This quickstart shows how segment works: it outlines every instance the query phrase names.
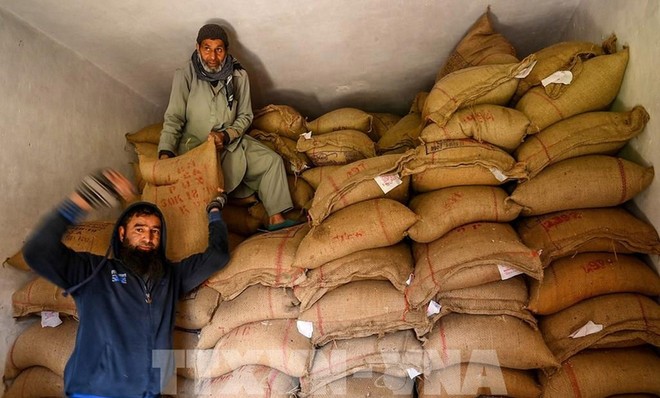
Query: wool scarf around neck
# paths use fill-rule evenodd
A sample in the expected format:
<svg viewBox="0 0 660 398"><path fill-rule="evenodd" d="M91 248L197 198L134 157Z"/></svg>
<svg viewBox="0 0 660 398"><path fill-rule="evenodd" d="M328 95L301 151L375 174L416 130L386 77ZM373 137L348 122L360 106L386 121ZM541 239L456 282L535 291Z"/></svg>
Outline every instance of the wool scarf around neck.
<svg viewBox="0 0 660 398"><path fill-rule="evenodd" d="M207 71L203 65L197 50L195 50L192 54L191 58L195 72L198 78L205 81L212 82L222 81L225 85L227 102L229 108L231 109L234 99L233 71L237 69L243 69L241 64L229 54L227 56L220 71L213 73Z"/></svg>

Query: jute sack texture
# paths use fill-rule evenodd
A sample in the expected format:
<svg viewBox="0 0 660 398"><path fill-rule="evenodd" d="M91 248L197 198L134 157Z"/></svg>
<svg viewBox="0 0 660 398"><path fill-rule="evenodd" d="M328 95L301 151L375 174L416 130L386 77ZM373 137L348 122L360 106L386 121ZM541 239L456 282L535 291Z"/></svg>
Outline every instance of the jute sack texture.
<svg viewBox="0 0 660 398"><path fill-rule="evenodd" d="M419 372L424 371L424 352L421 345L411 330L392 332L381 337L373 336L336 341L325 345L317 349L307 375L301 378L301 397L313 393L332 382L360 372L369 371L401 378L409 377L408 369L413 369Z"/></svg>
<svg viewBox="0 0 660 398"><path fill-rule="evenodd" d="M403 117L398 115L389 113L369 113L372 117L372 132L370 136L375 138L373 142L377 142L385 133L387 131L399 121Z"/></svg>
<svg viewBox="0 0 660 398"><path fill-rule="evenodd" d="M569 210L538 216L521 218L517 224L516 229L524 244L533 249L540 250L542 262L545 268L556 258L588 252L638 253L653 254L660 254L660 239L656 230L652 225L638 218L622 207Z"/></svg>
<svg viewBox="0 0 660 398"><path fill-rule="evenodd" d="M417 379L417 398L470 398L484 396L501 396L525 398L537 398L541 396L541 389L532 372L527 370L520 370L474 363L469 364L465 363L430 372Z"/></svg>
<svg viewBox="0 0 660 398"><path fill-rule="evenodd" d="M288 174L293 174L297 175L310 168L314 165L305 154L297 151L296 146L296 140L274 133L270 133L255 129L251 129L248 134L252 137L262 142L276 152L283 158L285 165L285 169Z"/></svg>
<svg viewBox="0 0 660 398"><path fill-rule="evenodd" d="M109 221L84 221L79 224L70 226L67 230L62 238L62 243L74 251L83 252L88 252L99 255L104 255L109 247L115 222ZM32 271L25 261L21 250L5 260L5 263L19 270Z"/></svg>
<svg viewBox="0 0 660 398"><path fill-rule="evenodd" d="M414 269L414 263L409 245L405 242L401 242L396 245L380 248L362 250L329 262L320 267L307 271L305 280L299 285L294 287L294 293L300 301L300 310L304 311L321 298L324 294L350 282L365 280L388 280L399 292L404 292L408 280Z"/></svg>
<svg viewBox="0 0 660 398"><path fill-rule="evenodd" d="M404 294L396 289L387 281L368 280L352 282L341 286L327 293L308 309L300 314L299 320L313 323L312 341L316 346L323 345L334 340L379 335L400 330L417 329L420 335L425 333L430 325L424 311L409 310Z"/></svg>
<svg viewBox="0 0 660 398"><path fill-rule="evenodd" d="M486 142L501 148L507 152L511 152L520 146L528 132L530 122L526 115L512 108L498 105L482 104L460 109L454 113L444 126L433 123L427 124L419 134L421 142L426 143L450 139L457 139L472 138L479 142Z"/></svg>
<svg viewBox="0 0 660 398"><path fill-rule="evenodd" d="M373 116L359 109L346 107L348 108L339 108L324 114L313 120L305 123L306 129L317 135L343 130L356 130L364 133L374 140L376 136L372 134L372 124Z"/></svg>
<svg viewBox="0 0 660 398"><path fill-rule="evenodd" d="M516 76L522 76L522 73L532 65L535 57L531 55L520 62L500 65L488 65L476 66L458 70L447 75L435 83L424 105L422 116L424 124L433 123L444 126L454 112L461 108L482 104L506 105L514 94L519 80Z"/></svg>
<svg viewBox="0 0 660 398"><path fill-rule="evenodd" d="M16 318L34 314L39 315L41 311L53 311L75 317L78 315L75 303L71 296L63 296L63 290L42 277L36 277L17 290L12 295L12 316Z"/></svg>
<svg viewBox="0 0 660 398"><path fill-rule="evenodd" d="M595 253L584 253L559 258L553 261L544 273L543 281L530 281L529 294L529 310L540 315L549 315L560 311L589 298L611 293L636 293L654 297L660 295L660 278L655 271L636 256L619 253L599 252Z"/></svg>
<svg viewBox="0 0 660 398"><path fill-rule="evenodd" d="M262 365L245 365L227 374L214 378L193 380L180 377L177 381L176 391L176 397L181 398L213 397L226 398L259 397L270 398L290 398L293 391L297 390L299 383L298 378L287 375L273 368Z"/></svg>
<svg viewBox="0 0 660 398"><path fill-rule="evenodd" d="M324 178L328 175L332 173L342 167L342 165L332 165L328 166L315 167L307 170L302 173L301 177L312 186L312 188L316 190L319 185Z"/></svg>
<svg viewBox="0 0 660 398"><path fill-rule="evenodd" d="M278 105L270 104L255 112L253 121L251 127L269 133L276 134L293 140L297 140L300 134L307 132L305 125L305 121L302 115L292 107L285 105Z"/></svg>
<svg viewBox="0 0 660 398"><path fill-rule="evenodd" d="M504 315L497 316L479 315L451 314L441 318L427 336L427 340L424 344L424 349L429 361L429 370L436 370L461 363L479 363L515 369L550 369L557 368L559 364L545 343L539 331L532 328L526 323L517 318Z"/></svg>
<svg viewBox="0 0 660 398"><path fill-rule="evenodd" d="M660 372L660 357L653 351L647 347L633 348L590 350L577 354L563 363L561 369L549 377L541 377L541 381L544 398L561 398L578 396L583 397L607 397L619 394L635 394L644 393L660 395L660 380L657 376Z"/></svg>
<svg viewBox="0 0 660 398"><path fill-rule="evenodd" d="M170 159L156 160L140 158L140 169L143 177L146 182L142 195L142 200L156 204L162 212L168 228L167 258L173 261L178 261L193 254L203 252L208 245L208 217L205 210L206 206L211 199L217 195L217 188L225 186L221 181L216 150L212 142L207 141L203 144L182 155Z"/></svg>
<svg viewBox="0 0 660 398"><path fill-rule="evenodd" d="M296 151L305 153L315 166L340 165L344 165L359 160L376 156L375 147L375 143L364 133L357 130L341 130L318 135L306 136L301 136L296 143Z"/></svg>
<svg viewBox="0 0 660 398"><path fill-rule="evenodd" d="M520 80L517 90L513 98L513 102L517 102L524 94L532 88L541 85L541 81L554 73L558 71L571 71L572 74L578 76L582 71L582 62L600 55L616 52L616 36L612 35L600 45L591 42L581 41L568 41L556 43L542 49L534 53L537 63L528 75ZM550 84L547 89L549 94L558 95L566 89L560 84Z"/></svg>
<svg viewBox="0 0 660 398"><path fill-rule="evenodd" d="M412 102L410 108L409 113L422 113L427 97L428 99L429 92L423 91L422 92L418 92Z"/></svg>
<svg viewBox="0 0 660 398"><path fill-rule="evenodd" d="M657 347L660 346L660 304L648 297L630 293L618 293L595 297L581 302L554 314L542 318L539 323L540 330L549 348L561 363L585 349L608 348L621 348L649 344ZM586 335L574 338L572 334L582 329L589 321L603 328L599 331L588 331Z"/></svg>
<svg viewBox="0 0 660 398"><path fill-rule="evenodd" d="M39 366L33 366L22 371L13 381L11 385L4 393L3 398L50 397L60 397L65 396L64 389L64 384L63 377L53 372L47 368Z"/></svg>
<svg viewBox="0 0 660 398"><path fill-rule="evenodd" d="M288 186L294 209L308 209L311 207L314 196L314 189L303 179L296 176L287 175L287 180Z"/></svg>
<svg viewBox="0 0 660 398"><path fill-rule="evenodd" d="M240 326L229 333L221 337L212 350L203 350L191 351L191 361L194 365L192 372L196 378L215 378L229 373L245 365L264 365L278 370L292 377L301 377L307 373L307 365L314 353L314 349L310 340L298 332L296 328L296 321L292 319L282 320L261 321Z"/></svg>
<svg viewBox="0 0 660 398"><path fill-rule="evenodd" d="M125 138L127 142L132 144L143 143L153 144L158 145L160 140L160 134L162 130L163 126L163 122L159 122L147 126L135 132L127 133L125 134Z"/></svg>
<svg viewBox="0 0 660 398"><path fill-rule="evenodd" d="M526 216L546 214L563 210L617 206L631 199L648 187L654 178L654 167L644 167L625 159L612 156L600 155L587 155L564 160L546 168L535 177L519 184L507 200L518 204L522 206L521 214Z"/></svg>
<svg viewBox="0 0 660 398"><path fill-rule="evenodd" d="M526 173L522 164L518 164L512 156L504 151L492 145L485 143L480 143L471 139L463 139L459 140L445 140L418 146L416 149L406 152L399 162L400 176L412 175L412 187L415 192L427 192L452 186L479 185L491 185L496 186L512 180L526 178Z"/></svg>
<svg viewBox="0 0 660 398"><path fill-rule="evenodd" d="M557 98L550 97L545 91L543 87L536 87L529 90L518 102L515 108L525 114L531 120L529 131L539 131L559 121L581 113L606 109L616 97L619 91L627 65L629 56L629 48L625 48L617 53L606 55L601 55L585 61L581 67L582 71L564 90Z"/></svg>
<svg viewBox="0 0 660 398"><path fill-rule="evenodd" d="M318 225L328 216L336 211L362 201L379 198L388 198L407 204L409 193L410 178L402 178L399 186L386 193L379 185L375 179L381 176L394 176L391 178L399 178L396 174L397 164L402 155L385 155L357 161L341 167L333 172L323 177L317 187L308 213L313 225Z"/></svg>
<svg viewBox="0 0 660 398"><path fill-rule="evenodd" d="M441 308L439 313L431 317L432 322L436 322L440 318L449 314L454 313L480 315L506 315L518 318L526 322L531 327L537 330L537 321L531 312L527 310L528 292L525 280L521 275L509 279L487 283L482 285L466 288L440 292L435 296L434 301L440 304Z"/></svg>
<svg viewBox="0 0 660 398"><path fill-rule="evenodd" d="M328 262L361 250L391 246L403 240L407 231L417 219L416 215L404 205L391 199L374 199L357 203L340 210L330 216L319 225L312 228L302 240L295 254L294 267L310 269L317 268Z"/></svg>
<svg viewBox="0 0 660 398"><path fill-rule="evenodd" d="M209 323L218 305L220 294L215 290L205 285L201 285L183 298L179 300L176 310L175 317L175 325L185 329L200 329Z"/></svg>
<svg viewBox="0 0 660 398"><path fill-rule="evenodd" d="M77 332L78 322L70 318L62 318L63 323L56 327L49 327L43 328L39 322L34 323L22 332L14 342L6 358L4 379L13 379L23 370L35 366L41 366L47 368L58 376L63 377L65 366L73 351Z"/></svg>
<svg viewBox="0 0 660 398"><path fill-rule="evenodd" d="M305 277L304 270L292 266L294 257L299 246L310 228L305 225L299 225L277 231L254 235L241 243L232 254L229 263L221 270L212 275L207 281L208 286L218 291L221 295L221 300L227 301L233 299L250 286L257 284L275 287L291 287L303 281Z"/></svg>
<svg viewBox="0 0 660 398"><path fill-rule="evenodd" d="M414 393L414 387L415 381L407 377L396 377L376 372L367 371L354 374L327 384L308 395L298 394L300 398L309 397L309 398L316 397L377 397L381 398L394 397L403 398L407 397L412 398Z"/></svg>
<svg viewBox="0 0 660 398"><path fill-rule="evenodd" d="M602 154L613 155L631 139L638 135L645 127L650 117L643 106L636 106L629 112L589 112L571 117L553 124L537 134L528 137L523 144L518 147L514 155L517 160L525 164L530 178L532 178L538 174L546 167L566 159L585 155Z"/></svg>
<svg viewBox="0 0 660 398"><path fill-rule="evenodd" d="M500 187L486 186L459 186L445 188L417 195L410 201L409 208L417 214L420 219L407 231L410 237L414 242L428 243L441 237L451 230L463 225L479 221L506 222L512 221L518 217L521 207L514 203L504 203L509 194Z"/></svg>
<svg viewBox="0 0 660 398"><path fill-rule="evenodd" d="M508 223L472 223L452 230L441 238L428 244L413 243L413 255L416 261L414 277L405 294L412 308L419 308L426 305L439 292L476 286L503 279L502 267L518 271L538 280L543 276L539 253L523 244L513 228Z"/></svg>
<svg viewBox="0 0 660 398"><path fill-rule="evenodd" d="M281 319L297 319L300 312L297 299L289 288L274 288L258 284L249 287L234 299L220 302L210 321L201 329L197 346L202 349L212 348L222 336L243 325L261 321Z"/></svg>
<svg viewBox="0 0 660 398"><path fill-rule="evenodd" d="M420 113L410 113L404 116L381 137L377 142L377 152L381 153L398 150L407 150L416 147L418 143L420 128L422 121Z"/></svg>

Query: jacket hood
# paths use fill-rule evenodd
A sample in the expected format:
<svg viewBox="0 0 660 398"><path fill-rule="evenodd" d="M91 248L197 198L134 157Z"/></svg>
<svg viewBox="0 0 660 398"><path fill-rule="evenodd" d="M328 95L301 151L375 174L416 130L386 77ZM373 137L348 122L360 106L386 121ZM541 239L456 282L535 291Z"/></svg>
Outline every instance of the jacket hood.
<svg viewBox="0 0 660 398"><path fill-rule="evenodd" d="M119 228L125 221L127 215L137 208L147 208L152 210L159 218L161 222L161 231L160 244L158 248L159 253L163 260L166 261L166 224L165 219L161 211L154 203L143 201L139 201L131 204L122 212L114 226L110 243L113 257L118 259L122 243L119 238Z"/></svg>

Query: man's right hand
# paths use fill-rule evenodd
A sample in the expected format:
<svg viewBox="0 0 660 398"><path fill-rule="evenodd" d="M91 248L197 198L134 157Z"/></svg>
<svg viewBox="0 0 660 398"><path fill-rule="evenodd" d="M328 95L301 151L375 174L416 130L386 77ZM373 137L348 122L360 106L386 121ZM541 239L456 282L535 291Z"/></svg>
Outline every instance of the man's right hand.
<svg viewBox="0 0 660 398"><path fill-rule="evenodd" d="M164 153L163 153L159 156L159 160L165 159L169 159L171 157L168 154Z"/></svg>
<svg viewBox="0 0 660 398"><path fill-rule="evenodd" d="M220 152L220 151L224 150L225 146L225 142L228 141L228 136L226 132L222 131L211 131L209 134L209 140L212 140L216 148L216 151Z"/></svg>

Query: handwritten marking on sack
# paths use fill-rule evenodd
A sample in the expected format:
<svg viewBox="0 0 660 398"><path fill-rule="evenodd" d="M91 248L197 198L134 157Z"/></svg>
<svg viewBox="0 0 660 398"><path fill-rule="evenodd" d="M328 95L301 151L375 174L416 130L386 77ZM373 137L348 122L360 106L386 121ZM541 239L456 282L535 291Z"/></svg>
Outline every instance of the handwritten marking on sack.
<svg viewBox="0 0 660 398"><path fill-rule="evenodd" d="M573 220L582 219L582 213L578 212L569 212L557 216L551 217L547 219L542 221L541 224L545 231L548 231L553 228L566 222L572 221Z"/></svg>
<svg viewBox="0 0 660 398"><path fill-rule="evenodd" d="M599 259L597 260L593 260L588 262L582 266L583 269L585 273L589 273L597 271L614 264L612 260L610 259Z"/></svg>
<svg viewBox="0 0 660 398"><path fill-rule="evenodd" d="M350 241L355 239L358 238L364 237L366 235L364 231L356 231L354 232L346 232L336 235L332 236L331 239L335 241L344 242Z"/></svg>
<svg viewBox="0 0 660 398"><path fill-rule="evenodd" d="M493 116L492 112L486 111L482 111L480 112L474 112L467 115L461 118L462 123L463 122L472 122L483 123L487 121L494 121L495 119L494 114Z"/></svg>
<svg viewBox="0 0 660 398"><path fill-rule="evenodd" d="M448 210L450 209L464 197L464 194L459 192L455 192L448 198L443 202L443 205L444 209Z"/></svg>
<svg viewBox="0 0 660 398"><path fill-rule="evenodd" d="M360 162L354 166L349 169L346 173L346 177L351 177L360 173L365 170L367 168L365 163L364 162Z"/></svg>

